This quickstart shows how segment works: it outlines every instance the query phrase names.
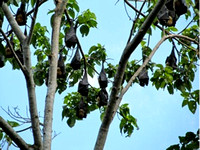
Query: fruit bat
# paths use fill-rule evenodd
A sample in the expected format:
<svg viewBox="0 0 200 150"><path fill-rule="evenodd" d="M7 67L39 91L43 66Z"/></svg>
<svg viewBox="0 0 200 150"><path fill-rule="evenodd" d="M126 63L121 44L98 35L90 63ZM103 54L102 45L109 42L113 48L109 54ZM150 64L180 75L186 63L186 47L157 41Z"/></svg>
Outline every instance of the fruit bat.
<svg viewBox="0 0 200 150"><path fill-rule="evenodd" d="M63 58L62 53L58 54L60 55L58 60L57 73L57 78L65 78L66 77L66 73L64 61L64 56Z"/></svg>
<svg viewBox="0 0 200 150"><path fill-rule="evenodd" d="M187 6L185 0L174 0L174 5L175 13L179 16L183 15L183 14L187 13Z"/></svg>
<svg viewBox="0 0 200 150"><path fill-rule="evenodd" d="M139 75L138 76L140 86L144 87L146 85L147 87L149 80L148 73L146 69L147 68L143 68Z"/></svg>
<svg viewBox="0 0 200 150"><path fill-rule="evenodd" d="M13 56L13 55L12 51L8 45L8 43L5 48L5 54L6 58L12 58ZM13 48L14 48L13 35L12 35L10 39L10 43Z"/></svg>
<svg viewBox="0 0 200 150"><path fill-rule="evenodd" d="M4 18L4 17L2 13L0 11L0 27L1 29L3 24Z"/></svg>
<svg viewBox="0 0 200 150"><path fill-rule="evenodd" d="M171 54L166 58L166 62L165 60L166 65L170 66L174 69L178 68L177 67L176 63L177 59L174 52L174 45L171 52Z"/></svg>
<svg viewBox="0 0 200 150"><path fill-rule="evenodd" d="M176 16L174 11L172 10L168 10L166 6L164 5L159 12L157 16L159 21L161 25L168 26L175 26L176 22Z"/></svg>
<svg viewBox="0 0 200 150"><path fill-rule="evenodd" d="M108 94L105 88L103 88L99 91L98 95L98 99L97 97L98 101L98 105L99 107L107 105L108 95Z"/></svg>
<svg viewBox="0 0 200 150"><path fill-rule="evenodd" d="M81 65L81 60L78 46L77 49L75 53L74 57L73 57L71 62L70 65L74 70L76 70L80 69Z"/></svg>
<svg viewBox="0 0 200 150"><path fill-rule="evenodd" d="M76 109L76 116L80 119L86 118L87 116L87 105L84 101L82 97Z"/></svg>
<svg viewBox="0 0 200 150"><path fill-rule="evenodd" d="M4 59L5 59L3 55L0 54L0 68L4 67L5 64Z"/></svg>
<svg viewBox="0 0 200 150"><path fill-rule="evenodd" d="M108 84L108 80L106 76L106 73L104 69L104 65L102 61L102 68L100 74L98 78L98 83L99 81L100 88L106 88Z"/></svg>
<svg viewBox="0 0 200 150"><path fill-rule="evenodd" d="M24 63L23 56L23 54L21 50L19 50L15 51L15 52L19 59L23 66Z"/></svg>
<svg viewBox="0 0 200 150"><path fill-rule="evenodd" d="M89 86L87 75L87 73L86 70L82 80L79 82L78 88L78 92L83 96L88 96L88 84Z"/></svg>
<svg viewBox="0 0 200 150"><path fill-rule="evenodd" d="M25 8L25 3L21 3L20 7L17 11L16 18L15 18L19 26L20 25L21 26L26 25L27 19Z"/></svg>
<svg viewBox="0 0 200 150"><path fill-rule="evenodd" d="M195 0L195 8L199 10L199 0Z"/></svg>
<svg viewBox="0 0 200 150"><path fill-rule="evenodd" d="M73 24L72 22L70 28L68 32L66 32L65 37L65 43L66 47L70 48L73 47L74 48L78 41L78 39L77 39L75 30L73 26Z"/></svg>

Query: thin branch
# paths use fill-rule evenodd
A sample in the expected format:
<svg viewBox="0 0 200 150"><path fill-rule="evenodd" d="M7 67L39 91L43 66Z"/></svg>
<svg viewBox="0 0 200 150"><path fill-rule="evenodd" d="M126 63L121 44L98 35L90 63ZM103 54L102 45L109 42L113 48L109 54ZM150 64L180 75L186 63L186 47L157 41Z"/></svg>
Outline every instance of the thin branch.
<svg viewBox="0 0 200 150"><path fill-rule="evenodd" d="M27 70L25 66L23 65L22 64L14 50L9 40L3 30L0 28L0 32L3 36L7 43L7 44L14 56L14 57L16 60L20 68L26 77L27 75Z"/></svg>
<svg viewBox="0 0 200 150"><path fill-rule="evenodd" d="M34 8L27 13L27 17L28 16L34 12L36 8L37 7ZM48 1L49 0L41 0L43 1L39 1L39 7L44 3Z"/></svg>
<svg viewBox="0 0 200 150"><path fill-rule="evenodd" d="M24 41L26 37L25 36L19 27L15 19L9 9L6 3L3 3L2 7L2 11L3 10L6 17L8 21L12 28L12 29L21 43L23 43L23 41Z"/></svg>
<svg viewBox="0 0 200 150"><path fill-rule="evenodd" d="M16 133L24 132L25 131L29 129L32 129L32 126L28 127L24 129L16 131Z"/></svg>
<svg viewBox="0 0 200 150"><path fill-rule="evenodd" d="M13 130L13 129L0 115L0 126L7 135L9 135L10 138L16 143L19 148L24 150L28 150L29 148L28 144L14 131L16 130Z"/></svg>
<svg viewBox="0 0 200 150"><path fill-rule="evenodd" d="M165 36L159 41L150 54L145 60L144 62L138 69L130 79L127 84L122 90L119 96L119 103L121 102L122 98L132 84L133 82L142 70L142 69L146 67L146 66L152 58L155 53L162 43L167 39L171 38L175 38L175 37L184 39L194 42L194 39L192 39L186 36L174 34Z"/></svg>
<svg viewBox="0 0 200 150"><path fill-rule="evenodd" d="M146 1L144 1L139 11L140 13L138 13L136 18L133 22L133 23L130 34L128 39L127 44L129 43L133 34L133 30L136 22L140 15L144 6Z"/></svg>
<svg viewBox="0 0 200 150"><path fill-rule="evenodd" d="M181 34L193 21L195 17L193 17L193 18L186 26L183 30L178 33L179 34Z"/></svg>
<svg viewBox="0 0 200 150"><path fill-rule="evenodd" d="M40 1L38 0L36 2L36 4L34 10L34 14L33 15L30 29L29 34L27 41L28 45L30 44L33 32L35 24L38 11Z"/></svg>
<svg viewBox="0 0 200 150"><path fill-rule="evenodd" d="M85 72L87 68L86 64L87 64L84 53L80 44L78 37L77 36L77 40L78 48L80 48L80 51L84 61L84 66Z"/></svg>

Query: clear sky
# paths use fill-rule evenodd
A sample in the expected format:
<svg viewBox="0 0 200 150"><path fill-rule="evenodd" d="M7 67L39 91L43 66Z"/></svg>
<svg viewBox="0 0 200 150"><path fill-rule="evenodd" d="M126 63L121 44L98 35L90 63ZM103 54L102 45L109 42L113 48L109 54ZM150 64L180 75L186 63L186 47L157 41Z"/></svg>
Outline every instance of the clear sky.
<svg viewBox="0 0 200 150"><path fill-rule="evenodd" d="M110 128L104 150L163 150L171 145L179 142L178 136L184 136L186 132L191 131L196 132L199 125L199 106L195 114L192 114L187 107L182 108L181 106L183 98L180 96L180 92L175 91L174 95L168 94L167 90L161 90L157 91L155 87L151 87L151 81L148 87L143 88L138 85L133 85L124 97L121 103L129 103L131 114L137 119L140 130L134 130L134 131L131 137L127 138L119 132L119 126L120 121L117 116L116 116L110 127ZM124 7L123 2L119 1L115 6L116 0L109 1L105 0L100 1L98 0L78 0L81 12L89 8L89 9L97 15L98 29L92 29L87 38L79 37L81 43L84 51L87 52L92 45L96 45L98 43L105 45L109 58L113 58L108 62L117 64L127 41L132 23L127 16ZM55 99L54 108L53 130L58 134L53 140L52 146L52 150L81 150L92 150L95 144L96 139L101 122L100 119L100 112L97 110L88 115L87 118L82 121L77 121L75 126L73 128L69 128L66 123L66 119L61 120L61 115L64 96L69 92L78 90L76 85L74 88L70 88L65 91L61 95L57 94ZM13 71L11 65L7 62L6 67L0 69L0 105L5 109L18 106L20 113L25 115L28 107L26 83L22 73L18 70ZM166 42L159 49L157 53L153 58L154 61L164 64L166 57L171 53L171 45ZM54 5L48 3L40 8L38 19L37 21L41 21L41 24L47 26L51 34L51 29L49 25L49 16L46 15L48 10L54 8ZM36 88L38 108L41 116L43 116L46 91L47 90L45 85ZM161 33L157 29L151 40L150 46L153 48L160 38ZM183 16L178 22L176 27L180 27L180 29L187 25ZM141 57L140 47L139 46L131 58L140 59ZM193 85L194 89L199 89L199 74L197 73ZM32 141L32 137L28 135L31 132L26 132L21 134L27 142ZM0 115L9 120L11 120L4 111L0 107ZM96 79L91 79L89 82L94 86L98 87ZM128 9L129 15L134 16L133 10ZM33 64L36 62L33 58ZM34 53L34 49L32 49L32 53ZM13 150L17 148L12 147Z"/></svg>

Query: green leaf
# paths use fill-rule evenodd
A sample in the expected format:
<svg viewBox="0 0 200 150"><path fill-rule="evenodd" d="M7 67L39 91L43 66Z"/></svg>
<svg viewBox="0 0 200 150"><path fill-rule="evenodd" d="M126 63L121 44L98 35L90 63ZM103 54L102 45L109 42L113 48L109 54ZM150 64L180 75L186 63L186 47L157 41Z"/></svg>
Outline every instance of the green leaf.
<svg viewBox="0 0 200 150"><path fill-rule="evenodd" d="M83 25L80 27L80 31L82 35L83 36L87 36L89 32L89 27L87 25Z"/></svg>
<svg viewBox="0 0 200 150"><path fill-rule="evenodd" d="M68 126L72 128L75 124L76 120L75 118L71 117L67 120L67 122Z"/></svg>
<svg viewBox="0 0 200 150"><path fill-rule="evenodd" d="M0 129L0 140L2 140L3 136L3 134Z"/></svg>
<svg viewBox="0 0 200 150"><path fill-rule="evenodd" d="M69 15L73 18L75 18L75 13L73 9L69 9L68 12Z"/></svg>
<svg viewBox="0 0 200 150"><path fill-rule="evenodd" d="M196 102L194 101L189 101L188 104L189 110L194 114L196 110L197 106Z"/></svg>
<svg viewBox="0 0 200 150"><path fill-rule="evenodd" d="M120 124L119 128L120 126L120 131L122 134L122 131L127 122L124 118L122 118Z"/></svg>
<svg viewBox="0 0 200 150"><path fill-rule="evenodd" d="M170 94L174 94L174 89L172 85L170 83L167 87L168 91Z"/></svg>
<svg viewBox="0 0 200 150"><path fill-rule="evenodd" d="M186 100L183 100L182 105L182 107L186 106L188 104L188 100L184 99Z"/></svg>
<svg viewBox="0 0 200 150"><path fill-rule="evenodd" d="M19 126L19 123L18 123L14 121L7 121L8 123L11 127L15 127Z"/></svg>
<svg viewBox="0 0 200 150"><path fill-rule="evenodd" d="M177 32L178 30L178 29L172 26L170 27L168 27L168 29L174 32Z"/></svg>
<svg viewBox="0 0 200 150"><path fill-rule="evenodd" d="M180 148L179 144L175 144L177 145L173 145L167 148L166 150L180 150Z"/></svg>
<svg viewBox="0 0 200 150"><path fill-rule="evenodd" d="M31 0L31 5L33 8L36 2L36 0Z"/></svg>
<svg viewBox="0 0 200 150"><path fill-rule="evenodd" d="M103 121L103 120L105 113L106 112L102 112L100 116L101 121Z"/></svg>

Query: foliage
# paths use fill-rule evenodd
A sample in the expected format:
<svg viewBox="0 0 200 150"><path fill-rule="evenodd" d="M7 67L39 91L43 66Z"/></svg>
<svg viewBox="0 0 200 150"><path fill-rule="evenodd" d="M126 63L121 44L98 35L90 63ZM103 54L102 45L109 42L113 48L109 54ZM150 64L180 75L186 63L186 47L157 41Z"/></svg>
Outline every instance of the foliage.
<svg viewBox="0 0 200 150"><path fill-rule="evenodd" d="M105 46L99 43L90 47L87 54L85 50L81 50L81 44L76 47L80 49L82 58L81 59L81 67L77 70L73 70L68 61L72 58L74 49L66 48L64 41L65 35L73 24L77 38L79 34L84 38L89 35L90 31L98 25L96 15L89 9L81 12L77 0L68 0L65 12L62 17L59 40L59 53L64 54L64 64L66 73L65 77L57 79L57 92L60 94L64 93L66 89L76 86L81 79L84 73L87 72L90 77L98 76L98 71L96 70L105 60L106 64L105 70L111 84L115 76L118 66L109 62ZM199 57L197 53L198 46L193 42L186 40L173 38L175 39L169 39L170 44L176 47L176 52L178 56L178 67L175 69L169 66L150 61L146 67L151 73L151 78L150 80L157 90L162 89L166 89L172 95L177 89L183 98L182 107L187 105L190 111L194 114L199 104L199 90L194 90L192 86L197 68ZM51 51L50 34L47 27L37 22L34 27L33 33L31 41L31 45L34 49L33 51L37 61L37 63L32 67L33 71L34 82L36 86L41 86L44 84L48 85L49 64L49 60L51 57ZM89 93L87 97L83 97L76 91L67 94L64 98L63 104L62 119L66 119L67 125L72 128L75 125L77 120L83 120L76 116L76 109L82 97L88 106L87 113L88 114L98 109L97 100L97 96L100 88L89 86ZM187 21L193 14L193 18L190 24L178 34L186 36L198 41L199 33L199 14L195 6L194 2L190 0L185 0L189 9L184 16ZM141 60L133 59L128 61L122 83L122 89L124 84L128 82L141 65L144 60L149 56L152 51L152 48L149 43L150 38L147 43L144 39L141 43ZM137 123L137 119L130 114L130 110L128 104L124 104L119 107L119 114L121 118L119 126L120 132L125 134L127 138L131 136L135 128L139 129ZM132 27L131 38L138 31L145 20L147 15L154 7L157 1L158 0L153 0L149 2L145 11L143 9L143 15L136 16ZM179 137L182 148L196 148L196 136L194 133L188 132L185 137ZM24 2L30 5L27 12L36 6L36 0L8 0L7 5L19 7L21 2ZM12 35L14 44L13 49L15 52L22 49L21 44L12 30L6 33L8 39L10 40ZM159 20L156 18L146 34L149 38L153 35L159 24ZM7 42L0 33L0 55L5 56ZM177 33L180 29L174 26L165 27L161 34L162 37L167 33ZM9 62L13 67L13 69L20 69L14 57L10 58L5 58L4 62ZM10 143L11 139L0 129L0 141L4 138ZM48 14L49 15L53 14L49 23L52 25L55 10L50 10ZM101 114L100 119L104 117L106 107L100 108ZM7 121L13 128L20 125L16 122ZM180 145L174 145L167 149L180 149ZM137 77L132 84L139 84ZM0 15L4 15L2 11L0 11ZM26 27L24 27L24 32L26 32Z"/></svg>
<svg viewBox="0 0 200 150"><path fill-rule="evenodd" d="M169 150L183 150L198 149L199 147L199 129L196 134L192 132L188 132L184 135L186 136L179 136L179 138L180 144L176 144L171 146L166 149Z"/></svg>

